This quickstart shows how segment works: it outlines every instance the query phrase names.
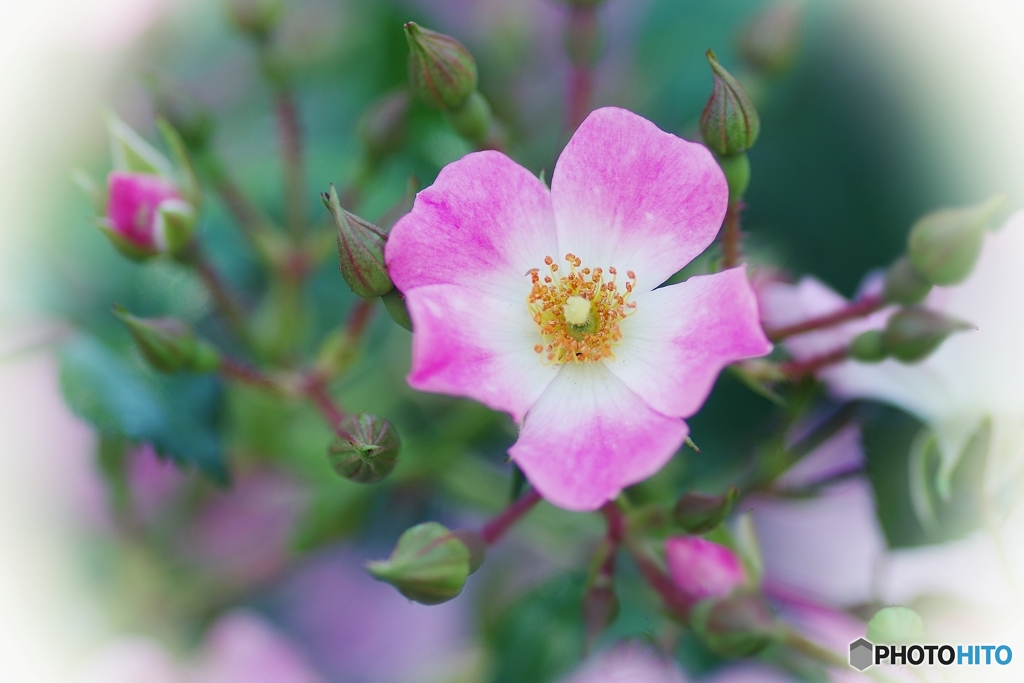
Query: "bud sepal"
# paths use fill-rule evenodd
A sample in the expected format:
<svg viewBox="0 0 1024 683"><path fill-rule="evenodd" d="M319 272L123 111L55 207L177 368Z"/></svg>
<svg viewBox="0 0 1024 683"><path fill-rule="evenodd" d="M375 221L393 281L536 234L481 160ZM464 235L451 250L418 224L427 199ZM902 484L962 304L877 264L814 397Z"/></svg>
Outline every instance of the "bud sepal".
<svg viewBox="0 0 1024 683"><path fill-rule="evenodd" d="M452 110L461 107L476 89L478 76L475 60L466 48L454 38L419 26L414 22L407 22L404 27L407 41L410 49L408 65L409 75L413 90L421 100L433 107L444 110Z"/></svg>

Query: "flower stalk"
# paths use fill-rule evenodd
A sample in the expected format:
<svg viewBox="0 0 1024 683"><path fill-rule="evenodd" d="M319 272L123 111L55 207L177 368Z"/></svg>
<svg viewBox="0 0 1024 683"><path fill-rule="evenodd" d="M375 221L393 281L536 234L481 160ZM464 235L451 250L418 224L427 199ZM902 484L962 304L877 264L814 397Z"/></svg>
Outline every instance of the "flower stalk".
<svg viewBox="0 0 1024 683"><path fill-rule="evenodd" d="M542 500L541 496L535 489L531 489L526 492L499 514L486 523L479 533L486 545L491 546L501 539L508 530L512 526Z"/></svg>
<svg viewBox="0 0 1024 683"><path fill-rule="evenodd" d="M847 321L868 316L884 307L885 301L881 295L868 295L834 312L808 319L802 322L772 330L766 330L767 337L773 342L777 342L792 336L806 332L831 327Z"/></svg>

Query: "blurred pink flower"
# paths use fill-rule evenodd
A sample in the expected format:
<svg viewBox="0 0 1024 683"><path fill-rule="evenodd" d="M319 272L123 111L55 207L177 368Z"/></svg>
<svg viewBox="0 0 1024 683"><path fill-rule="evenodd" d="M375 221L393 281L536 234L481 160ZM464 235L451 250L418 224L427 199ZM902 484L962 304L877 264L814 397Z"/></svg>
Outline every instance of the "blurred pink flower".
<svg viewBox="0 0 1024 683"><path fill-rule="evenodd" d="M386 260L395 284L406 296L415 331L409 382L416 389L470 397L510 414L523 428L509 453L544 497L565 509L592 510L659 470L681 445L688 431L683 419L698 411L722 368L734 361L763 355L772 349L759 324L756 300L743 268L695 277L682 284L655 289L708 246L718 232L728 199L727 183L707 149L663 132L646 120L623 109L607 108L593 112L575 133L556 164L550 191L540 180L499 152L474 152L444 168L433 185L418 195L412 212L398 222L387 241Z"/></svg>
<svg viewBox="0 0 1024 683"><path fill-rule="evenodd" d="M191 662L178 661L162 646L154 641L139 637L128 637L113 641L94 653L82 668L74 683L323 683L323 679L284 636L262 618L252 612L236 611L221 617L209 630L198 658Z"/></svg>
<svg viewBox="0 0 1024 683"><path fill-rule="evenodd" d="M604 652L585 663L575 672L561 683L685 683L685 678L677 666L648 647L635 643L623 643Z"/></svg>
<svg viewBox="0 0 1024 683"><path fill-rule="evenodd" d="M223 617L215 624L207 635L204 655L198 666L193 679L195 683L321 683L324 679L310 667L296 649L259 616L244 612L235 612Z"/></svg>
<svg viewBox="0 0 1024 683"><path fill-rule="evenodd" d="M184 556L221 581L230 584L251 585L260 583L274 577L287 566L292 529L305 507L306 499L301 486L282 475L270 472L255 472L240 476L230 490L215 495L197 514L179 540L179 546Z"/></svg>
<svg viewBox="0 0 1024 683"><path fill-rule="evenodd" d="M695 601L710 598L724 597L746 581L745 572L741 562L731 550L719 544L694 536L678 536L667 539L665 543L666 560L671 578L683 594Z"/></svg>
<svg viewBox="0 0 1024 683"><path fill-rule="evenodd" d="M453 602L429 607L408 601L389 586L374 580L354 555L344 551L315 558L298 569L285 583L275 599L282 622L306 644L312 660L326 673L347 683L426 683L457 678L457 673L474 657L467 638L468 627L463 603Z"/></svg>

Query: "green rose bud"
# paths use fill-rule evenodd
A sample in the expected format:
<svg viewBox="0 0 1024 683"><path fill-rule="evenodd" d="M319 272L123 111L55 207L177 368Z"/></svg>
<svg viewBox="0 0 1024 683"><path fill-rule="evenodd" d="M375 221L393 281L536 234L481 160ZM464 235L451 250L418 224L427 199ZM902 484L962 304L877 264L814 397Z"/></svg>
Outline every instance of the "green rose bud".
<svg viewBox="0 0 1024 683"><path fill-rule="evenodd" d="M428 522L412 527L403 533L389 559L370 562L365 566L376 579L390 583L409 599L427 605L439 604L452 599L460 594L470 572L470 553L464 542L443 526L435 522Z"/></svg>
<svg viewBox="0 0 1024 683"><path fill-rule="evenodd" d="M933 285L946 286L962 282L971 272L982 248L985 231L992 219L1006 205L1008 198L1004 195L997 195L978 205L963 208L943 209L924 216L914 224L908 238L908 254L911 265Z"/></svg>
<svg viewBox="0 0 1024 683"><path fill-rule="evenodd" d="M691 624L696 632L711 650L724 657L745 657L755 655L783 635L783 631L769 607L760 595L747 591L737 591L722 599L711 598L697 603L691 612Z"/></svg>
<svg viewBox="0 0 1024 683"><path fill-rule="evenodd" d="M702 112L700 120L700 129L704 140L708 147L722 158L746 152L755 142L760 130L760 122L756 109L745 91L732 75L720 65L713 51L709 49L706 54L713 73L713 92Z"/></svg>
<svg viewBox="0 0 1024 683"><path fill-rule="evenodd" d="M919 303L925 298L932 288L932 284L916 270L907 257L903 257L896 261L886 272L884 284L883 297L886 302L897 303L908 306Z"/></svg>
<svg viewBox="0 0 1024 683"><path fill-rule="evenodd" d="M321 196L324 205L333 215L337 230L337 239L340 269L347 284L354 293L365 298L375 298L387 293L394 287L385 265L384 256L385 232L376 226L348 212L341 207L336 188L331 184L329 192Z"/></svg>
<svg viewBox="0 0 1024 683"><path fill-rule="evenodd" d="M406 304L404 296L396 287L389 292L381 297L385 309L393 320L401 326L412 332L412 321Z"/></svg>
<svg viewBox="0 0 1024 683"><path fill-rule="evenodd" d="M850 358L863 362L878 362L885 359L888 355L888 351L885 346L883 336L883 332L879 330L869 330L855 337L850 343L847 350Z"/></svg>
<svg viewBox="0 0 1024 683"><path fill-rule="evenodd" d="M358 134L367 156L371 163L376 163L398 152L404 143L406 132L406 121L411 102L411 94L404 88L385 95L370 105L358 124Z"/></svg>
<svg viewBox="0 0 1024 683"><path fill-rule="evenodd" d="M115 306L111 313L125 324L143 355L152 367L163 373L190 372L206 373L216 371L220 364L220 355L213 346L197 337L192 329L180 320L169 318L141 318L133 316L123 307Z"/></svg>
<svg viewBox="0 0 1024 683"><path fill-rule="evenodd" d="M974 329L970 324L924 308L914 307L901 310L890 317L886 327L882 334L882 343L888 354L905 363L911 363L919 361L931 354L948 336L955 332Z"/></svg>
<svg viewBox="0 0 1024 683"><path fill-rule="evenodd" d="M744 60L753 68L767 75L780 75L792 66L798 50L801 18L804 3L799 0L783 0L770 6L759 14L750 22L742 33L740 41L740 52Z"/></svg>
<svg viewBox="0 0 1024 683"><path fill-rule="evenodd" d="M692 534L702 534L712 530L720 524L729 513L738 495L738 490L733 486L723 495L715 495L694 491L687 493L679 499L673 509L673 517L676 523L685 530Z"/></svg>
<svg viewBox="0 0 1024 683"><path fill-rule="evenodd" d="M425 103L442 110L456 109L464 104L477 87L477 68L474 58L462 44L450 37L421 27L413 22L407 22L404 27L410 50L408 65L409 75L413 90Z"/></svg>
<svg viewBox="0 0 1024 683"><path fill-rule="evenodd" d="M875 643L896 644L909 644L925 642L925 627L922 619L914 610L900 606L881 608L868 623L867 638Z"/></svg>
<svg viewBox="0 0 1024 683"><path fill-rule="evenodd" d="M328 457L331 467L341 476L358 483L376 483L387 477L397 464L401 445L397 430L386 420L363 413L347 417L337 426L337 434L328 448Z"/></svg>
<svg viewBox="0 0 1024 683"><path fill-rule="evenodd" d="M280 20L283 8L283 0L225 0L227 12L233 24L241 31L259 39L265 39Z"/></svg>

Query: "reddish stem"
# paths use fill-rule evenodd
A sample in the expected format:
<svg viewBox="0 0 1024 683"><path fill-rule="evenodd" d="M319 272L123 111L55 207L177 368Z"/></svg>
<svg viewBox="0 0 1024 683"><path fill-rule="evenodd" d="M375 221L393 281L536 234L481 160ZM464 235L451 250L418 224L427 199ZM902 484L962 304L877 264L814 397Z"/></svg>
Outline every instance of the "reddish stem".
<svg viewBox="0 0 1024 683"><path fill-rule="evenodd" d="M206 286L218 308L224 316L231 329L242 342L247 344L250 340L243 310L214 267L198 249L194 253L193 264Z"/></svg>
<svg viewBox="0 0 1024 683"><path fill-rule="evenodd" d="M239 382L275 392L280 391L280 386L271 378L264 374L258 369L230 357L223 357L221 360L220 371L224 376Z"/></svg>
<svg viewBox="0 0 1024 683"><path fill-rule="evenodd" d="M336 429L345 418L346 414L338 405L329 394L323 380L318 377L312 377L305 388L305 394L320 411L331 426Z"/></svg>
<svg viewBox="0 0 1024 683"><path fill-rule="evenodd" d="M347 338L354 341L360 339L364 333L372 316L376 299L365 299L361 298L352 309L346 322L345 330L345 334Z"/></svg>
<svg viewBox="0 0 1024 683"><path fill-rule="evenodd" d="M774 330L766 331L768 337L774 342L809 331L830 327L846 321L866 316L880 309L886 304L881 295L870 295L851 303L843 308L831 313L806 320L799 323Z"/></svg>
<svg viewBox="0 0 1024 683"><path fill-rule="evenodd" d="M282 89L277 96L276 109L284 169L284 179L288 229L296 240L300 239L305 228L306 217L304 208L305 196L305 180L302 156L302 145L300 124L296 104L289 89Z"/></svg>
<svg viewBox="0 0 1024 683"><path fill-rule="evenodd" d="M565 31L566 46L572 67L569 78L566 107L566 126L568 131L572 132L581 124L589 112L594 83L593 65L597 57L599 37L598 17L595 7L584 7L574 6L569 9Z"/></svg>
<svg viewBox="0 0 1024 683"><path fill-rule="evenodd" d="M740 258L740 246L742 234L740 228L740 215L743 208L742 201L733 201L729 203L722 231L722 265L724 269L732 268L739 264Z"/></svg>
<svg viewBox="0 0 1024 683"><path fill-rule="evenodd" d="M609 526L609 538L614 532L620 540L625 541L625 545L648 584L660 595L667 609L674 614L684 618L688 615L692 603L676 586L672 579L635 543L625 536L626 525L620 509L612 503L605 505L602 509Z"/></svg>
<svg viewBox="0 0 1024 683"><path fill-rule="evenodd" d="M510 527L543 499L535 489L530 489L515 501L501 513L486 523L479 533L481 537L487 545L493 545L505 534Z"/></svg>
<svg viewBox="0 0 1024 683"><path fill-rule="evenodd" d="M780 365L779 370L792 379L796 379L808 375L812 374L825 367L841 362L847 358L848 354L848 350L844 347L824 354L803 360L786 362Z"/></svg>

